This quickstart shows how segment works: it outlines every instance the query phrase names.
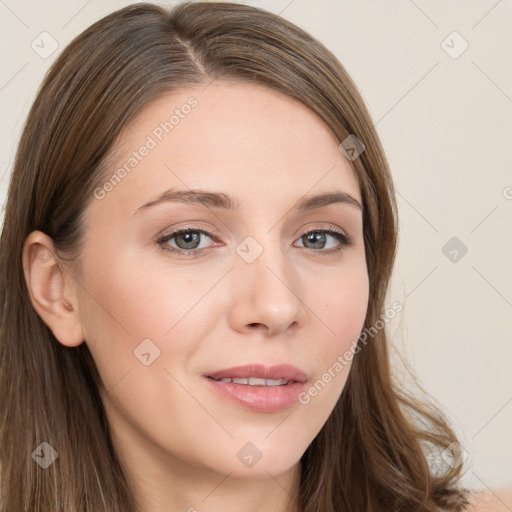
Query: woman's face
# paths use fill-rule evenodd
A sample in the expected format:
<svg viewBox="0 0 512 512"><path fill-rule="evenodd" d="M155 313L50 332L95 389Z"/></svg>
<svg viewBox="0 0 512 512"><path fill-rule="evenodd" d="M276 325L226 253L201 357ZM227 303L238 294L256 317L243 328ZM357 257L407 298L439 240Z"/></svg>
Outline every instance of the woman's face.
<svg viewBox="0 0 512 512"><path fill-rule="evenodd" d="M216 82L204 89L182 89L157 100L131 123L118 142L110 182L100 184L86 211L86 238L77 290L78 311L84 337L97 365L105 390L102 394L107 414L122 457L142 467L153 459L161 468L200 469L245 477L269 477L292 469L328 418L341 393L349 373L350 361L339 362L362 330L367 309L369 288L365 257L361 208L351 202L318 200L304 207L297 206L316 195L345 193L361 204L359 185L336 140L323 123L304 106L263 86ZM293 365L303 377L281 369L261 375L256 367L243 374L228 369L247 365ZM254 377L249 383L214 382L211 376L225 369L235 378ZM266 378L290 380L288 384L258 380ZM187 228L188 232L172 236L175 230ZM344 246L343 234L353 242Z"/></svg>

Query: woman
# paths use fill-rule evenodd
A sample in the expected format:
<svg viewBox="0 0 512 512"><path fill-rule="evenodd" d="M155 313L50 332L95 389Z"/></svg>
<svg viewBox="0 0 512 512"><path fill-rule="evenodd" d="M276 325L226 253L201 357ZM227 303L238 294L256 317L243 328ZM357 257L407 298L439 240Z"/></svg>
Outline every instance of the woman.
<svg viewBox="0 0 512 512"><path fill-rule="evenodd" d="M148 4L132 5L107 16L83 32L62 52L43 82L21 138L9 191L0 251L2 303L1 355L1 443L3 512L54 510L108 512L157 512L173 510L372 511L461 511L468 507L467 493L457 486L463 469L460 445L440 411L409 396L392 381L384 323L402 307L384 304L396 250L397 216L393 186L385 155L361 96L340 62L315 39L280 17L246 5L200 2L181 4L171 11Z"/></svg>

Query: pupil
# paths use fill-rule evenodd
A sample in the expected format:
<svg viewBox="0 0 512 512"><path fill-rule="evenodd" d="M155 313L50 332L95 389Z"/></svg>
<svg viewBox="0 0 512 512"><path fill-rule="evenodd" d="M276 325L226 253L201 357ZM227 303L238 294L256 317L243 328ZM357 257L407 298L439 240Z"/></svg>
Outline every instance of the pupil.
<svg viewBox="0 0 512 512"><path fill-rule="evenodd" d="M188 232L190 233L183 233L178 236L177 239L188 239L184 241L186 246L187 245L187 247L183 247L187 249L188 249L197 247L197 243L195 246L194 244L195 242L199 242L199 235L198 233L194 233ZM191 248L188 244L193 244Z"/></svg>
<svg viewBox="0 0 512 512"><path fill-rule="evenodd" d="M322 248L322 244L325 243L325 234L318 232L314 232L307 235L306 236L309 242L313 242L313 244L317 244L314 246L317 248Z"/></svg>

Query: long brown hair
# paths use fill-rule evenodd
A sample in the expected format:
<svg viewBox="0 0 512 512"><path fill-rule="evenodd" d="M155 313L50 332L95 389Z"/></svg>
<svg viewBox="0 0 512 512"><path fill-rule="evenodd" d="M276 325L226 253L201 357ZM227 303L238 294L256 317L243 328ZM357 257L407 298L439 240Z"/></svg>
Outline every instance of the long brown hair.
<svg viewBox="0 0 512 512"><path fill-rule="evenodd" d="M137 512L136 499L114 449L100 393L100 378L86 343L72 349L59 343L31 305L22 265L22 249L28 234L37 229L52 237L56 251L79 264L84 225L81 218L95 191L109 173L108 161L119 133L140 110L160 95L193 84L204 84L217 79L245 81L265 85L301 102L320 116L340 141L354 134L366 149L351 162L358 179L364 206L363 230L371 293L364 329L372 329L382 316L396 250L398 221L394 191L386 157L365 104L343 65L321 43L283 18L257 8L239 4L197 2L180 4L171 10L149 4L138 4L125 7L93 24L68 45L50 69L33 104L20 141L10 184L0 247L0 288L1 320L0 343L0 450L3 512L36 512L63 510L67 512ZM438 472L430 468L426 449L441 451L458 440L435 405L408 397L391 378L385 329L379 329L356 354L345 388L329 419L303 455L299 500L302 512L377 511L461 511L466 507L465 493L457 488L462 466L446 464ZM30 456L44 440L58 451L58 459L44 471Z"/></svg>

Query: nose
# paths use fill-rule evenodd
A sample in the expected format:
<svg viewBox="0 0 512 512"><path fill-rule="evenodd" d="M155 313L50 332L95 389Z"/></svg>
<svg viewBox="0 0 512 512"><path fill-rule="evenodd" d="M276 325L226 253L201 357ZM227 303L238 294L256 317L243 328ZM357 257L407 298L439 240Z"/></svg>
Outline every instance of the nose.
<svg viewBox="0 0 512 512"><path fill-rule="evenodd" d="M281 248L274 245L272 250L266 248L251 264L239 258L231 275L233 286L232 308L230 318L231 326L239 332L248 333L259 329L268 336L292 332L302 327L306 318L306 306L301 297L301 285L300 280Z"/></svg>

